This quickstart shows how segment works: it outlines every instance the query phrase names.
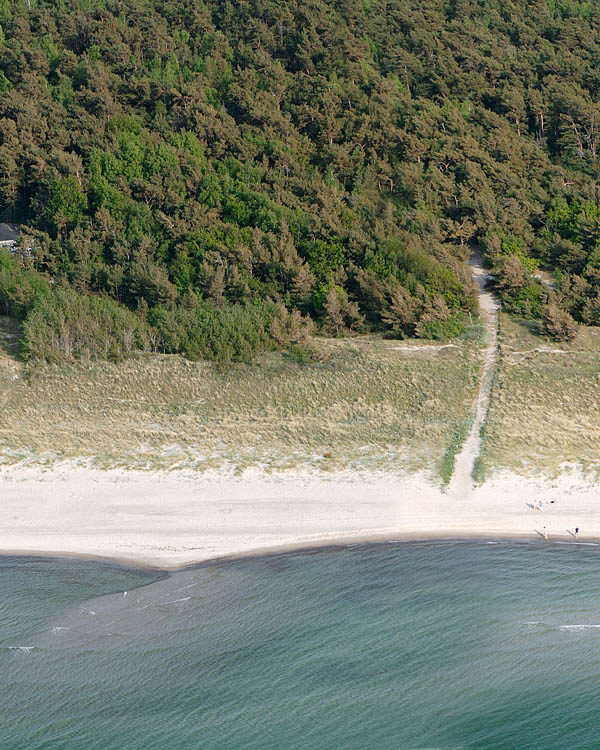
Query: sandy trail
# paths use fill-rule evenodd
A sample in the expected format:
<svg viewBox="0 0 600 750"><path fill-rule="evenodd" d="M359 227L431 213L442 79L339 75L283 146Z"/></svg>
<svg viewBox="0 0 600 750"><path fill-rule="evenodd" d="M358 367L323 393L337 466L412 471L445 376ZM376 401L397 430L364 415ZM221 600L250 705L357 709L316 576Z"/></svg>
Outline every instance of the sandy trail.
<svg viewBox="0 0 600 750"><path fill-rule="evenodd" d="M472 473L480 448L480 431L489 406L491 380L497 357L497 303L484 288L485 274L480 256L472 259L473 273L480 286L481 315L489 337L471 431L457 459L449 493L444 493L423 474L404 476L352 471L329 474L289 471L269 476L250 468L241 476L176 472L103 471L62 463L50 468L22 465L0 468L0 553L95 556L170 569L215 558L292 548L385 539L480 537L541 539L545 526L551 540L574 541L574 527L580 527L579 542L600 539L600 509L597 486L587 483L578 473L564 473L557 481L506 474L473 488ZM545 500L542 511L532 509L539 500Z"/></svg>
<svg viewBox="0 0 600 750"><path fill-rule="evenodd" d="M473 277L479 287L479 302L482 320L488 339L488 344L485 352L479 390L474 409L474 420L464 445L456 458L453 476L449 488L449 494L454 499L463 499L473 491L473 473L481 448L481 429L485 422L490 405L491 389L494 372L497 366L498 350L498 314L499 304L495 297L485 289L489 276L483 266L483 259L478 250L472 254L470 261Z"/></svg>

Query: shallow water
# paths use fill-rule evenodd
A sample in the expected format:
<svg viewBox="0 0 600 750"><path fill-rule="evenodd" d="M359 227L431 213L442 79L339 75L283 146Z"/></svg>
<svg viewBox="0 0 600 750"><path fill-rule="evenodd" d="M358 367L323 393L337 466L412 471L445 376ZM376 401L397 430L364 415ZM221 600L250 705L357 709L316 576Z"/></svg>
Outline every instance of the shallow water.
<svg viewBox="0 0 600 750"><path fill-rule="evenodd" d="M200 567L156 581L141 572L84 561L0 558L0 656L3 680L0 695L0 747L103 750L205 748L388 748L392 749L521 748L597 748L600 689L600 548L577 545L463 542L366 545L282 555Z"/></svg>

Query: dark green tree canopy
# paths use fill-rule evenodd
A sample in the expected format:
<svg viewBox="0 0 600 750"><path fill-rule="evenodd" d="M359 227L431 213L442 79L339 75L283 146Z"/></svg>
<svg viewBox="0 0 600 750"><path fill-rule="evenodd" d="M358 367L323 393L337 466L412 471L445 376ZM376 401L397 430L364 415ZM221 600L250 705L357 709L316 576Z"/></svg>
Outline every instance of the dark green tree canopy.
<svg viewBox="0 0 600 750"><path fill-rule="evenodd" d="M600 13L592 3L578 0L316 0L182 1L146 0L39 0L31 3L0 1L0 219L23 223L34 240L34 269L83 295L108 296L141 315L157 308L156 320L202 320L206 306L252 310L261 301L312 317L326 331L373 329L400 336L455 330L459 318L476 305L466 261L470 244L477 239L493 267L506 305L519 313L537 315L550 301L586 323L600 324L600 196L597 189L600 128ZM535 278L539 267L556 272L555 290L551 292Z"/></svg>

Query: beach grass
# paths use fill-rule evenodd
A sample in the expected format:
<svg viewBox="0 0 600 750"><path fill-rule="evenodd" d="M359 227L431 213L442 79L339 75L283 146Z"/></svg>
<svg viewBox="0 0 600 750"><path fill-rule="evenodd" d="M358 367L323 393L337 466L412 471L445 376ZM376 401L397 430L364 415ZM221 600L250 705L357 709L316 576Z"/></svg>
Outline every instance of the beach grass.
<svg viewBox="0 0 600 750"><path fill-rule="evenodd" d="M103 467L204 470L227 467L236 473L254 465L269 470L309 466L324 471L348 468L400 471L424 470L440 480L476 395L481 359L481 338L473 332L445 346L421 341L399 342L368 335L347 339L314 339L315 356L304 364L285 354L270 352L250 365L238 363L223 372L208 362L191 362L177 355L147 354L119 363L25 364L17 359L13 338L5 338L0 358L2 412L0 422L0 458L4 463L77 459ZM16 328L5 318L0 324L1 332L14 337Z"/></svg>
<svg viewBox="0 0 600 750"><path fill-rule="evenodd" d="M439 473L443 486L449 485L453 475L457 456L460 452L467 438L473 422L473 415L469 413L461 420L457 420L451 433L448 445L439 463Z"/></svg>
<svg viewBox="0 0 600 750"><path fill-rule="evenodd" d="M498 372L494 380L491 405L483 432L483 446L475 478L480 482L503 470L510 470L526 475L544 474L555 478L567 465L580 469L585 475L597 478L600 468L600 328L582 327L572 343L557 343L539 335L537 323L513 318L506 314L500 314L500 352Z"/></svg>

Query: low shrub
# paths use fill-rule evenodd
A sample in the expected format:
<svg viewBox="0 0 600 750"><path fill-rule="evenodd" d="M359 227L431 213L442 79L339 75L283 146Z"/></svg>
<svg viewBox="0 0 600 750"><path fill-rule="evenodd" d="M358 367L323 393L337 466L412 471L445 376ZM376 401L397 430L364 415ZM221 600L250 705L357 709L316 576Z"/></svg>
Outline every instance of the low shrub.
<svg viewBox="0 0 600 750"><path fill-rule="evenodd" d="M574 319L568 312L554 303L550 303L542 308L542 322L541 329L544 334L555 340L562 341L571 341L576 337L579 327L578 323Z"/></svg>
<svg viewBox="0 0 600 750"><path fill-rule="evenodd" d="M68 288L56 288L48 294L40 295L34 302L25 319L21 344L21 351L24 358L51 361L90 359L121 359L137 351L150 349L151 336L147 325L134 313L110 298L102 296L80 295Z"/></svg>
<svg viewBox="0 0 600 750"><path fill-rule="evenodd" d="M50 294L51 286L48 280L41 274L31 269L25 268L8 251L0 250L0 314L11 316L23 320L37 299Z"/></svg>
<svg viewBox="0 0 600 750"><path fill-rule="evenodd" d="M194 309L157 307L150 311L148 318L150 324L156 329L160 348L166 352L178 352L186 354L190 359L206 359L225 362L244 361L251 361L258 353L274 347L274 342L269 332L275 318L276 306L271 303L256 303L244 305L216 306L202 301Z"/></svg>

